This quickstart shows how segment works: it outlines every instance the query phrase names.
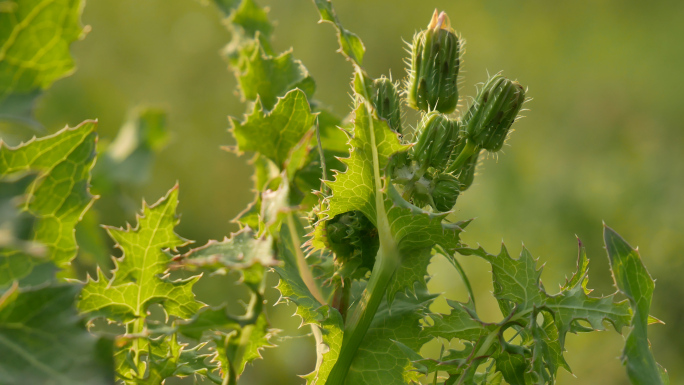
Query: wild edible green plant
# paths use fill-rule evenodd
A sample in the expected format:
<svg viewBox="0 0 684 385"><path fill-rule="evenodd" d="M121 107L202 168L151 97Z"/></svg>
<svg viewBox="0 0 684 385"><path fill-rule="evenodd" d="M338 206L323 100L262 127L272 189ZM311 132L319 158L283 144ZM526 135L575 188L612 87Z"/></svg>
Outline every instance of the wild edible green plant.
<svg viewBox="0 0 684 385"><path fill-rule="evenodd" d="M241 230L222 240L189 250L183 248L190 242L175 234L178 185L152 207L145 204L135 226L106 229L122 254L84 282L63 279L75 275L68 266L78 252L74 229L93 203L89 188L93 169L95 189L104 194L115 194L119 185L133 181L165 139L159 111L145 110L125 128L126 135L99 149L105 159L96 164L96 122L90 121L14 147L0 146L2 234L0 246L0 383L108 384L162 384L166 378L192 376L223 384L237 384L246 364L258 358L275 333L266 316L264 302L267 274L272 268L280 277L281 300L296 304L296 314L315 336L317 356L315 370L304 376L308 384L402 384L427 380L435 384L553 384L559 368L570 369L563 356L566 334L602 330L608 322L619 332L631 325L622 356L632 384L668 384L667 376L650 351L646 331L654 285L638 254L616 232L605 226L604 237L617 290L628 299L590 296L587 274L588 259L580 242L577 272L555 293L547 293L540 280L541 271L526 248L514 259L504 246L497 254L464 245L458 237L471 220L452 221L458 198L472 185L480 153L500 151L526 100L526 87L497 73L484 82L467 108L459 110L458 83L463 43L444 12L434 14L426 29L415 34L410 49L408 76L403 86L384 76L374 80L362 67L365 49L359 37L342 27L329 0L314 0L322 19L335 27L342 55L353 65L353 110L347 119L334 115L314 99L315 81L290 51L274 53L270 39L272 28L265 11L251 0L217 1L234 39L224 51L249 112L242 118L231 118L236 153L253 152L255 200L236 220ZM82 33L77 21L82 3L75 1L44 3L23 0L12 3L0 12L2 47L0 58L0 107L6 109L28 100L71 67L65 64L36 70L29 59L42 47L31 44L33 33L46 48L36 25L49 26L67 45ZM232 315L224 307L210 308L196 299L191 288L203 275L191 273L199 269L212 272L238 271L251 296L244 315ZM434 254L446 256L470 290L469 302L449 301L449 314L434 314L429 307L438 295L427 290L427 268ZM491 264L494 295L502 312L499 322L482 322L478 316L469 281L455 254L481 258ZM421 346L433 340L462 342L464 350L445 350L437 359L420 356ZM419 111L415 130L403 117L404 104ZM71 63L60 50L50 51L60 63ZM85 329L101 320L114 326ZM30 218L28 231L17 223ZM177 277L177 269L191 272Z"/></svg>

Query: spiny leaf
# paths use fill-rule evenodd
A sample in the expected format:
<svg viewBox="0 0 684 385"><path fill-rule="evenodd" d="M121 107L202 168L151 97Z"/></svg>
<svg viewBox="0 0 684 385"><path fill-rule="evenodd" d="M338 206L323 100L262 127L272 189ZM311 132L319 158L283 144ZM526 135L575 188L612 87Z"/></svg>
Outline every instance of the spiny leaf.
<svg viewBox="0 0 684 385"><path fill-rule="evenodd" d="M407 355L395 342L400 343L416 351L424 344L429 341L431 337L421 333L421 322L429 305L436 296L428 293L425 286L418 284L414 295L404 294L397 294L391 304L391 310L389 303L385 301L381 304L365 337L355 356L346 378L345 384L401 384L410 383L418 380L418 374L412 370L412 365Z"/></svg>
<svg viewBox="0 0 684 385"><path fill-rule="evenodd" d="M84 1L78 0L54 0L50 1L34 0L16 0L5 10L0 13L0 50L0 118L5 117L16 119L30 119L33 101L40 92L48 87L55 81L70 74L74 68L74 62L69 52L69 47L71 43L85 36L85 32L79 23Z"/></svg>
<svg viewBox="0 0 684 385"><path fill-rule="evenodd" d="M87 121L74 128L66 128L53 135L31 141L14 148L7 146L0 140L0 178L16 178L35 173L35 178L27 187L21 208L36 218L33 233L33 240L48 247L47 257L59 266L67 266L75 256L77 249L74 233L74 228L94 199L89 190L90 171L95 159L95 148L97 137L95 132L96 122ZM30 266L20 267L11 256L6 255L1 258L3 264L11 264L5 272L13 272L3 278L1 285L10 280L21 278L30 272Z"/></svg>
<svg viewBox="0 0 684 385"><path fill-rule="evenodd" d="M447 301L452 311L448 314L431 314L430 317L433 322L432 326L426 327L425 333L435 337L440 337L449 340L455 338L475 342L495 330L494 324L486 324L478 319L472 306L472 302L468 303L461 303L456 301L448 300Z"/></svg>
<svg viewBox="0 0 684 385"><path fill-rule="evenodd" d="M269 236L258 237L251 228L246 227L221 241L211 240L203 246L192 250L180 257L174 258L184 264L213 268L214 269L226 268L230 270L239 270L248 268L256 264L260 264L264 266L272 266L277 264L273 254L273 239Z"/></svg>
<svg viewBox="0 0 684 385"><path fill-rule="evenodd" d="M555 320L560 332L560 341L564 342L565 334L569 331L580 331L574 328L575 320L586 320L594 330L603 330L603 320L611 322L618 331L630 321L629 311L625 302L613 303L613 295L598 298L588 296L584 286L585 278L587 271L577 279L573 279L574 287L565 286L559 294L551 295L546 293L540 280L541 271L536 269L536 262L525 248L517 260L510 257L504 246L500 253L497 257L487 253L481 248L477 249L458 249L463 255L478 255L489 261L492 265L492 271L495 289L495 295L505 315L510 315L514 310L516 314L522 314L536 308L546 307L553 311Z"/></svg>
<svg viewBox="0 0 684 385"><path fill-rule="evenodd" d="M189 321L181 322L178 329L181 334L197 340L208 339L216 344L216 352L214 360L219 362L225 376L230 371L234 372L235 376L239 377L247 364L261 357L261 352L265 347L272 347L271 338L279 331L271 328L261 308L262 297L257 297L257 307L243 316L234 316L229 314L225 306L214 308L205 308Z"/></svg>
<svg viewBox="0 0 684 385"><path fill-rule="evenodd" d="M358 36L342 27L341 23L340 23L330 0L313 0L318 9L321 17L321 22L329 22L336 28L340 47L340 52L350 60L358 65L362 65L363 57L365 52L365 48L362 42Z"/></svg>
<svg viewBox="0 0 684 385"><path fill-rule="evenodd" d="M265 51L261 42L257 39L250 50L251 55L241 66L236 75L242 95L247 100L255 101L258 96L264 109L271 111L277 102L277 98L296 88L302 90L307 96L311 96L315 89L315 83L304 66L299 61L294 59L291 50L276 57L270 55Z"/></svg>
<svg viewBox="0 0 684 385"><path fill-rule="evenodd" d="M589 260L586 254L586 250L581 241L578 239L579 252L578 256L577 267L576 271L568 281L566 278L566 284L561 287L561 290L566 290L581 284L586 294L589 294L591 291L586 287L588 282L588 270Z"/></svg>
<svg viewBox="0 0 684 385"><path fill-rule="evenodd" d="M325 218L332 218L339 214L356 210L362 211L372 223L376 221L375 193L376 195L373 170L374 164L373 154L377 153L378 166L382 170L389 161L390 156L399 151L406 150L406 146L400 144L397 134L391 131L385 122L372 116L364 104L360 103L355 112L355 118L354 137L350 140L351 151L349 157L341 160L347 167L346 172L338 172L335 176L335 181L326 181L333 194L325 200L326 210L322 213ZM314 245L319 248L325 247L322 241L323 229L319 227ZM373 147L371 139L372 134L375 140L375 148Z"/></svg>
<svg viewBox="0 0 684 385"><path fill-rule="evenodd" d="M414 294L416 289L416 285L421 287L426 285L427 269L432 257L431 251L431 247L419 249L400 249L401 264L396 270L387 288L387 295L390 306L392 305L395 295L406 291L410 293Z"/></svg>
<svg viewBox="0 0 684 385"><path fill-rule="evenodd" d="M408 147L400 143L397 134L390 129L386 122L369 113L366 106L361 102L355 111L354 137L350 140L351 151L349 157L340 160L347 166L346 172L337 172L334 181L327 181L333 194L324 201L325 210L321 212L321 217L327 219L346 212L356 210L362 211L372 223L376 221L375 188L373 169L373 152L377 152L378 168L382 171L387 165L391 156L400 151L405 151ZM407 202L399 202L390 195L384 203L392 234L399 247L406 250L430 247L438 243L451 251L459 245L458 234L463 230L457 225L442 225L445 215L431 215L425 212L417 212L406 206ZM313 245L318 248L324 247L325 232L321 221L316 229ZM375 148L373 148L371 141L371 128L375 139Z"/></svg>
<svg viewBox="0 0 684 385"><path fill-rule="evenodd" d="M216 330L233 330L241 327L242 320L235 316L229 314L225 306L218 307L206 307L201 310L191 319L180 323L178 327L179 332L184 335L193 339L200 340L205 332Z"/></svg>
<svg viewBox="0 0 684 385"><path fill-rule="evenodd" d="M632 328L626 340L622 358L631 382L635 385L643 385L668 384L669 380L666 371L657 364L651 351L647 333L648 316L650 309L655 283L646 269L637 250L632 248L622 237L609 227L604 226L604 241L608 254L615 285L628 299L633 312L631 324Z"/></svg>
<svg viewBox="0 0 684 385"><path fill-rule="evenodd" d="M255 324L246 325L232 333L224 334L219 338L215 338L218 353L217 358L223 367L232 367L238 377L242 374L247 364L253 362L254 360L262 358L261 353L266 347L274 347L270 340L278 330L271 329L264 313L261 313L257 318Z"/></svg>
<svg viewBox="0 0 684 385"><path fill-rule="evenodd" d="M558 324L554 322L552 316L543 312L543 324L539 326L536 320L531 320L533 345L532 362L533 373L537 376L538 383L555 383L554 377L560 367L562 367L571 373L570 368L563 356L563 352L562 341L559 340L559 331L557 327Z"/></svg>
<svg viewBox="0 0 684 385"><path fill-rule="evenodd" d="M311 113L306 94L301 90L295 89L288 92L284 97L280 98L272 111L268 113L264 113L261 96L255 104L255 109L242 124L236 118L231 118L232 130L237 142L239 151L255 151L269 158L282 169L292 150L302 138L306 132L310 130L315 120L315 115Z"/></svg>
<svg viewBox="0 0 684 385"><path fill-rule="evenodd" d="M229 16L229 22L233 25L239 26L247 36L253 37L257 35L257 32L261 34L266 38L269 38L272 32L273 27L268 18L266 10L256 4L254 0L241 0L239 5L235 9Z"/></svg>
<svg viewBox="0 0 684 385"><path fill-rule="evenodd" d="M192 375L205 376L217 383L221 382L220 376L212 372L219 366L208 361L216 355L199 352L205 347L206 343L201 343L189 349L188 344L179 343L172 328L156 335L143 339L137 339L138 347L147 358L147 366L144 379L138 379L141 375L136 368L133 361L135 350L133 344L136 338L121 337L117 342L118 351L115 355L117 373L126 384L162 384L165 379L173 376L182 377Z"/></svg>
<svg viewBox="0 0 684 385"><path fill-rule="evenodd" d="M477 254L484 257L492 266L492 274L494 278L494 293L505 316L508 316L513 309L512 304L516 304L525 309L528 309L543 302L544 298L540 280L541 270L537 270L535 261L527 249L523 248L518 260L511 258L503 244L500 254L497 257L489 254Z"/></svg>
<svg viewBox="0 0 684 385"><path fill-rule="evenodd" d="M580 243L578 270L556 296L547 294L540 280L541 270L536 268L536 262L527 250L523 249L518 259L512 259L503 245L498 256L488 254L482 249L457 249L463 255L477 255L489 261L492 267L494 294L506 319L499 324L502 329L498 331L500 344L505 352L494 354L497 366L510 384L541 383L553 383L558 369L562 367L569 371L569 367L563 357L564 343L567 332L602 330L604 321L611 322L617 331L628 324L630 316L626 301L614 303L614 295L597 298L589 296L590 291L586 287L587 262L586 255ZM502 338L504 328L513 325L521 337L521 345L506 343ZM543 325L538 325L537 316L543 314ZM459 326L463 321L457 317L455 327ZM588 323L590 328L579 324L580 320Z"/></svg>
<svg viewBox="0 0 684 385"><path fill-rule="evenodd" d="M256 49L255 40L259 40L265 51L269 54L273 53L271 48L270 37L273 27L267 16L267 9L258 6L254 0L214 0L215 4L223 13L226 17L223 23L230 32L232 36L231 42L224 48L222 53L224 57L236 72L243 67L245 59Z"/></svg>
<svg viewBox="0 0 684 385"><path fill-rule="evenodd" d="M388 218L391 220L390 225L392 234L399 244L400 249L414 249L429 248L436 244L438 244L450 251L454 250L461 245L459 239L459 235L470 222L470 220L453 223L442 223L448 213L438 214L432 214L422 211L415 211L414 209L405 207L391 199L386 199L385 205Z"/></svg>
<svg viewBox="0 0 684 385"><path fill-rule="evenodd" d="M99 340L88 332L73 306L77 294L80 289L79 285L69 285L61 284L34 289L19 290L13 293L8 293L0 299L0 374L1 382L8 385L41 384L78 385L114 384L111 341Z"/></svg>
<svg viewBox="0 0 684 385"><path fill-rule="evenodd" d="M504 351L496 355L495 362L497 371L501 372L505 380L511 385L525 385L529 383L534 383L529 372L528 374L528 363L524 356L519 354L514 354ZM529 382L525 379L529 377Z"/></svg>
<svg viewBox="0 0 684 385"><path fill-rule="evenodd" d="M586 331L577 327L580 326L575 324L575 320L583 320L588 322L591 328L588 330L604 330L603 322L607 321L611 323L617 331L628 325L630 317L628 303L624 301L615 303L613 300L613 295L599 298L587 296L582 287L579 285L571 289L562 292L557 295L551 296L545 302L546 306L553 311L556 324L559 329L561 345L565 339L565 334L569 331L575 332L580 331Z"/></svg>
<svg viewBox="0 0 684 385"><path fill-rule="evenodd" d="M181 345L182 348L175 362L175 369L172 375L180 377L195 375L205 376L215 383L221 383L221 378L213 372L218 366L212 362L206 362L209 360L214 358L216 354L209 354L200 352L206 345L206 343L201 343L191 348L188 348L186 343Z"/></svg>
<svg viewBox="0 0 684 385"><path fill-rule="evenodd" d="M226 25L240 28L240 34L253 39L258 32L268 38L272 31L273 27L268 19L266 9L258 6L254 0L213 0L217 6L224 14L228 19Z"/></svg>
<svg viewBox="0 0 684 385"><path fill-rule="evenodd" d="M303 281L296 267L294 246L291 241L290 231L295 231L287 226L282 226L279 247L279 253L282 257L284 264L274 269L281 277L277 287L281 294L280 302L288 301L294 303L297 307L295 314L303 320L300 326L311 325L315 333L321 333L321 344L317 347L317 365L314 371L305 376L308 385L315 384L321 385L325 383L336 360L339 355L341 347L344 327L342 317L338 311L328 305L321 304L311 293Z"/></svg>
<svg viewBox="0 0 684 385"><path fill-rule="evenodd" d="M90 313L94 316L100 315L112 320L122 321L127 323L139 318L144 318L149 306L154 303L161 303L168 314L186 319L192 317L203 305L195 300L192 287L200 276L191 277L185 280L171 281L167 274L167 266L171 259L163 250L186 245L187 241L176 235L173 230L178 222L175 212L178 202L178 189L176 185L166 196L152 206L143 205L143 215L138 217L138 225L132 229L129 224L128 229L108 227L107 231L123 252L123 256L115 260L116 268L111 279L107 279L102 272L98 269L98 280L88 280L80 296L78 307L83 313Z"/></svg>

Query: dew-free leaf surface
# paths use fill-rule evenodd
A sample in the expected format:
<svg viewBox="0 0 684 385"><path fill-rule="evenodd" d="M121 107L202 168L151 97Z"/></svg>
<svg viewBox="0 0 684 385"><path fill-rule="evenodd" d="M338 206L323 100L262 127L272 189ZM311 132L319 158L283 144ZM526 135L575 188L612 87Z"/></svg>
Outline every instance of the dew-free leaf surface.
<svg viewBox="0 0 684 385"><path fill-rule="evenodd" d="M647 329L649 314L655 283L646 269L637 250L633 248L618 234L611 228L604 226L604 240L609 257L612 271L616 286L628 299L633 312L633 317L631 323L632 329L627 337L622 358L627 368L627 373L633 385L658 384L669 384L669 379L666 371L656 362L650 347L647 334Z"/></svg>
<svg viewBox="0 0 684 385"><path fill-rule="evenodd" d="M95 160L95 149L97 137L95 130L97 122L87 121L74 128L66 128L52 135L31 141L13 148L6 145L0 141L0 178L11 180L28 175L36 176L26 189L19 208L25 211L36 219L33 229L33 240L47 248L45 260L51 260L58 266L67 266L76 255L77 247L74 232L75 227L91 204L94 198L89 191L90 172ZM21 278L30 272L32 266L9 253L3 253L0 257L0 265L5 266L0 274L0 285ZM41 262L35 261L31 265Z"/></svg>
<svg viewBox="0 0 684 385"><path fill-rule="evenodd" d="M185 319L192 317L203 305L195 299L191 288L200 276L174 281L168 278L167 272L171 257L163 251L169 249L173 250L189 242L175 234L174 227L180 222L176 216L176 209L178 202L178 189L176 185L166 196L152 206L144 205L142 215L138 217L138 226L123 228L107 227L107 231L124 254L116 260L116 267L111 278L107 278L99 269L97 280L89 279L80 296L78 307L82 312L94 315L101 315L109 319L126 322L145 317L149 306L154 303L161 303L167 314Z"/></svg>
<svg viewBox="0 0 684 385"><path fill-rule="evenodd" d="M280 98L271 112L265 113L260 98L256 103L254 111L243 122L231 117L233 133L236 139L239 151L255 151L265 156L274 162L282 169L292 150L300 141L306 132L311 129L315 119L315 115L311 113L308 101L305 93L297 88L288 92L284 97Z"/></svg>
<svg viewBox="0 0 684 385"><path fill-rule="evenodd" d="M111 341L101 340L89 333L73 306L81 285L61 284L39 288L21 289L0 298L0 382L9 385L40 384L73 385L109 385L114 383Z"/></svg>
<svg viewBox="0 0 684 385"><path fill-rule="evenodd" d="M13 0L8 3L0 14L0 118L23 119L30 119L34 98L55 81L70 74L74 69L74 62L69 51L71 43L83 37L85 34L80 22L84 0Z"/></svg>

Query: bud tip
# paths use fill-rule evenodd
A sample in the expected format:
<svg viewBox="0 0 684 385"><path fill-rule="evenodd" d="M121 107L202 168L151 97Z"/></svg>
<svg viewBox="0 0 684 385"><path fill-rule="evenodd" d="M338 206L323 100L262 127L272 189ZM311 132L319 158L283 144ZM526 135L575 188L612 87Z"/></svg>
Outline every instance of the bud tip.
<svg viewBox="0 0 684 385"><path fill-rule="evenodd" d="M449 30L451 27L449 18L445 11L439 12L436 8L428 25L428 29L436 30L441 29Z"/></svg>
<svg viewBox="0 0 684 385"><path fill-rule="evenodd" d="M438 11L439 10L435 9L430 22L427 27L428 29L432 29L436 27L438 22Z"/></svg>

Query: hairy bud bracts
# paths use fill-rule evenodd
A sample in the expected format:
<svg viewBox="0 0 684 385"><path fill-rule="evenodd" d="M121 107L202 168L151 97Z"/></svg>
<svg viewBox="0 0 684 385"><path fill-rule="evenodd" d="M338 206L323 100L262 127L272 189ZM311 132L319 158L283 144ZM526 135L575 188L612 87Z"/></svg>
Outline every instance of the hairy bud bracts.
<svg viewBox="0 0 684 385"><path fill-rule="evenodd" d="M411 59L407 89L408 103L412 108L425 111L435 110L445 113L451 113L457 108L459 96L457 83L460 66L461 41L451 27L448 16L443 12L439 14L435 11L427 29L419 32L414 36L411 48Z"/></svg>
<svg viewBox="0 0 684 385"><path fill-rule="evenodd" d="M510 128L517 116L525 100L525 89L518 82L509 80L500 74L496 74L488 80L479 92L475 102L469 109L464 119L464 133L466 138L478 147L493 152L499 151L504 143Z"/></svg>

